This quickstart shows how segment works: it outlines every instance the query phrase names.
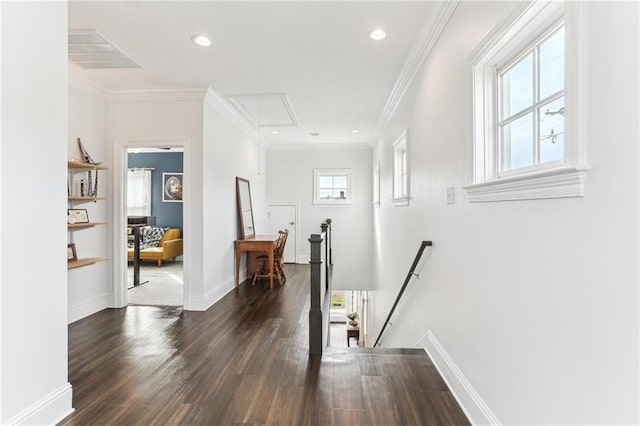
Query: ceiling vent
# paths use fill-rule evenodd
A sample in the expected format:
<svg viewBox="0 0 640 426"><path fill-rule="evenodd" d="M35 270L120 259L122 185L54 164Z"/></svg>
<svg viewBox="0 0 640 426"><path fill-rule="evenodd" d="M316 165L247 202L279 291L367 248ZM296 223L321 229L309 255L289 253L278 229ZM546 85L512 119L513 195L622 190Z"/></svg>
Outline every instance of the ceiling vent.
<svg viewBox="0 0 640 426"><path fill-rule="evenodd" d="M276 94L257 94L235 95L228 96L228 100L237 108L240 113L256 127L298 127L298 121L292 107L287 95L282 93Z"/></svg>
<svg viewBox="0 0 640 426"><path fill-rule="evenodd" d="M141 66L127 54L107 39L95 29L86 29L84 30L69 30L68 37L68 54L69 60L84 68L91 69L130 68L141 68Z"/></svg>

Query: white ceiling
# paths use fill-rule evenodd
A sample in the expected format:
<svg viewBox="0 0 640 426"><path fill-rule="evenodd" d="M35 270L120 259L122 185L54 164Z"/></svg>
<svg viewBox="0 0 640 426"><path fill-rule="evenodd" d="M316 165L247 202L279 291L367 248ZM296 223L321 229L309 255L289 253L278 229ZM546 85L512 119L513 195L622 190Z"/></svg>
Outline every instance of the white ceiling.
<svg viewBox="0 0 640 426"><path fill-rule="evenodd" d="M256 116L284 118L293 117L298 125L277 127L278 135L270 134L275 127L261 129L266 143L371 143L378 120L410 53L439 9L439 2L267 2L119 2L71 1L69 5L69 30L96 29L142 65L142 69L86 69L70 64L72 71L110 91L156 87L209 86L225 97L235 96L256 121ZM213 43L207 49L191 43L191 36L198 33L208 34ZM386 39L375 42L367 34L376 27L384 28L388 35ZM282 106L285 102L292 111L272 111L269 105ZM281 98L270 97L261 104L254 95L274 94ZM359 133L351 133L352 128L362 129ZM316 131L320 136L309 136Z"/></svg>

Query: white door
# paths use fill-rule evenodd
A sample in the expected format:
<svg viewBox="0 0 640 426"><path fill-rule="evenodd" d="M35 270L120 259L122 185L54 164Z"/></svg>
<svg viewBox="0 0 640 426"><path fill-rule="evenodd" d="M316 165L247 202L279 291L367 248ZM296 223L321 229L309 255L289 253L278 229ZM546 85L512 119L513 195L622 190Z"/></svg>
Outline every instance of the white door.
<svg viewBox="0 0 640 426"><path fill-rule="evenodd" d="M267 230L268 234L277 234L279 230L283 230L288 229L289 233L285 247L284 256L284 261L287 263L295 263L296 259L297 225L296 220L297 206L294 204L273 204L267 206Z"/></svg>

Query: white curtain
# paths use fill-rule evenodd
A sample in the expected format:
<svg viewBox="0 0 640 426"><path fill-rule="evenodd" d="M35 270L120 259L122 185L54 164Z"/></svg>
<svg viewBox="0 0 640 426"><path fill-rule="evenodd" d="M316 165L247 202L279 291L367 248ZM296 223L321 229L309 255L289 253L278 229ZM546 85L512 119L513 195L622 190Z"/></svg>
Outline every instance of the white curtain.
<svg viewBox="0 0 640 426"><path fill-rule="evenodd" d="M151 170L147 169L129 169L127 183L127 216L151 216Z"/></svg>

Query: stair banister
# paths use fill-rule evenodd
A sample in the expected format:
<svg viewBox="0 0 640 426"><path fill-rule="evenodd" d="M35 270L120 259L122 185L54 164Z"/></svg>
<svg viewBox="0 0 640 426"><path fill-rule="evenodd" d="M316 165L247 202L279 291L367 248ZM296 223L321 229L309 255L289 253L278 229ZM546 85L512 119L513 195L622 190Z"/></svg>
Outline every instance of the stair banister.
<svg viewBox="0 0 640 426"><path fill-rule="evenodd" d="M388 324L390 324L390 320L404 292L410 281L412 276L415 275L415 271L423 254L424 250L428 247L432 246L432 241L422 241L418 251L409 271L401 288L390 311L388 316L384 323L382 328L374 344L374 347L378 347L382 336Z"/></svg>
<svg viewBox="0 0 640 426"><path fill-rule="evenodd" d="M310 299L309 322L309 354L322 354L324 347L328 345L331 289L331 264L330 260L331 252L331 220L328 218L326 222L321 224L321 234L311 234L309 239L310 245Z"/></svg>

